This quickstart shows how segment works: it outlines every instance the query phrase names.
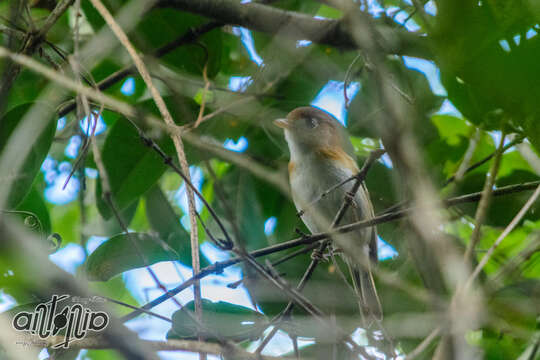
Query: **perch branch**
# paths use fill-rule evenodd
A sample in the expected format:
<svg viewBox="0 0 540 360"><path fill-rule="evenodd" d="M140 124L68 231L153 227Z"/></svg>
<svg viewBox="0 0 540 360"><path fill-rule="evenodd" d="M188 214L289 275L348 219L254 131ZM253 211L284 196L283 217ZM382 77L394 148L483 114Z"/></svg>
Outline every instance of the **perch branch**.
<svg viewBox="0 0 540 360"><path fill-rule="evenodd" d="M202 269L195 279L195 277L190 278L180 285L146 304L142 308L147 310L156 306L179 293L190 286L194 281L215 273L220 273L226 268L236 264L242 262L242 258L234 258L219 262ZM299 246L312 244L328 238L332 234L328 233L321 233L302 237L250 252L250 256L257 257L264 256ZM333 231L344 233L396 220L405 217L413 210L409 208L389 213L382 212L383 214L370 219L338 227ZM520 192L534 190L540 185L540 181L511 185L494 190L493 196L502 196ZM465 203L478 202L481 196L482 192L478 192L443 200L443 206L450 207ZM135 311L124 316L122 320L127 321L137 316L141 312Z"/></svg>

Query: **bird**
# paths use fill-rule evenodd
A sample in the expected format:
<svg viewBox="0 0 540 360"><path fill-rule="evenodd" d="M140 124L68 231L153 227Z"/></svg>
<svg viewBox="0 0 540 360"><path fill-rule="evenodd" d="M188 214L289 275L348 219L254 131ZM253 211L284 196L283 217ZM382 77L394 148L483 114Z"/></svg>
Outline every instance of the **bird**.
<svg viewBox="0 0 540 360"><path fill-rule="evenodd" d="M291 193L294 204L304 223L311 233L319 233L329 231L333 221L347 194L353 186L353 182L349 182L328 193L326 191L357 174L359 170L355 157L354 149L346 129L334 116L316 107L307 106L294 109L284 118L274 120L274 124L284 130L284 135L289 149L290 157L288 168ZM360 312L363 316L378 320L382 320L382 309L371 271L372 266L377 265L377 237L375 227L370 227L343 234L334 234L332 238L334 245L341 249L349 269ZM374 217L374 211L366 185L362 184L352 200L351 205L345 214L339 225L343 225Z"/></svg>

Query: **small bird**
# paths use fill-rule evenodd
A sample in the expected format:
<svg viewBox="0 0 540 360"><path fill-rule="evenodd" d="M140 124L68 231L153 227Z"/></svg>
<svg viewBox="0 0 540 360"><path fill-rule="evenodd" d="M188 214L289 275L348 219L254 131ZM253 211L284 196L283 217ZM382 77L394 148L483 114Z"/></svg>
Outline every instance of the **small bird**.
<svg viewBox="0 0 540 360"><path fill-rule="evenodd" d="M321 198L324 192L359 172L353 148L346 130L331 114L314 107L299 107L288 114L286 118L274 120L274 124L283 129L290 153L290 161L288 167L292 197L295 205L308 229L313 233L329 231L333 220L341 206L347 193L353 187L353 182L348 182ZM334 243L345 252L344 258L348 265L361 314L381 320L382 310L370 269L377 261L377 240L375 227L371 227L333 236ZM375 216L366 186L362 184L339 225L355 222Z"/></svg>

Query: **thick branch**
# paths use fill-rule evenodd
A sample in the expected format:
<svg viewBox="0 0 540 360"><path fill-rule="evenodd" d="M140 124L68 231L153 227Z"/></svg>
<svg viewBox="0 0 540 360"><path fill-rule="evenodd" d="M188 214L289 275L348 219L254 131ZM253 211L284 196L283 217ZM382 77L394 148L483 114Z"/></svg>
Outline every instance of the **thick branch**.
<svg viewBox="0 0 540 360"><path fill-rule="evenodd" d="M145 340L139 340L140 344L152 351L178 351L201 352L218 355L223 354L231 354L231 349L222 346L216 343L202 342L198 341L186 340L151 341ZM108 338L101 336L89 336L79 340L73 341L70 345L70 349L109 349L113 348ZM51 336L44 340L39 339L35 336L28 335L29 340L34 342L28 342L37 346L41 346L45 345L50 346L64 342L64 336ZM236 356L245 359L255 359L256 356L242 350L235 350ZM264 356L256 358L269 360L278 358L269 356Z"/></svg>
<svg viewBox="0 0 540 360"><path fill-rule="evenodd" d="M299 40L308 40L318 43L343 48L357 48L356 44L349 31L345 21L332 19L318 19L308 15L296 12L279 9L273 7L252 2L244 4L234 0L164 0L159 2L159 6L167 6L213 18L224 23L242 26L252 30L263 32L274 35L282 35ZM393 28L387 25L381 25L380 30L385 39L385 44L381 44L387 53L432 58L431 52L427 45L427 40L418 35L399 28Z"/></svg>

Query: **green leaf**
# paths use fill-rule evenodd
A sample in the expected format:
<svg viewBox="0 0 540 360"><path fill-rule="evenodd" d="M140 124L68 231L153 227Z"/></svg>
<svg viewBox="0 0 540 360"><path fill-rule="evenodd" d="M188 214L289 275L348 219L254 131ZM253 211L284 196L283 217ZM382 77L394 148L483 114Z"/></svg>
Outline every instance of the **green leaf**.
<svg viewBox="0 0 540 360"><path fill-rule="evenodd" d="M522 121L522 125L525 129L525 133L527 137L538 154L540 154L540 132L538 129L540 122L540 117L530 117L527 118Z"/></svg>
<svg viewBox="0 0 540 360"><path fill-rule="evenodd" d="M137 32L140 36L138 43L139 47L144 49L153 50L172 41L188 31L191 28L199 26L208 20L195 15L184 12L172 11L168 9L154 8L147 13L137 25ZM207 76L212 79L219 71L221 63L222 51L221 29L215 29L197 38L197 43L187 44L180 46L161 58L163 62L180 70L199 75L201 75L205 64L208 60Z"/></svg>
<svg viewBox="0 0 540 360"><path fill-rule="evenodd" d="M36 101L42 90L47 85L47 81L44 77L26 69L22 69L21 73L19 74L10 91L7 98L7 106L4 110L10 111L19 106ZM4 69L0 69L1 72Z"/></svg>
<svg viewBox="0 0 540 360"><path fill-rule="evenodd" d="M162 261L172 261L177 260L179 256L174 249L179 247L182 242L190 240L171 237L166 242L156 235L143 233L130 233L129 236L125 234L119 234L109 239L102 244L88 257L85 267L89 280L96 280L105 281L118 274L132 269L147 266Z"/></svg>
<svg viewBox="0 0 540 360"><path fill-rule="evenodd" d="M51 115L51 118L37 119L27 119L26 121L39 130L41 127L40 122L46 122L46 125L33 143L29 144L19 144L25 147L30 146L31 149L24 161L22 173L14 174L1 174L7 179L2 182L1 189L9 189L7 208L11 209L16 207L24 198L31 188L33 182L51 146L56 128L56 123ZM7 113L0 119L0 157L5 157L4 149L10 138L19 128L19 124L23 125L22 121L27 113L35 104L31 103L18 106ZM36 103L35 106L48 107L46 104ZM20 160L13 159L16 164ZM49 109L43 113L50 113ZM33 131L30 127L26 131Z"/></svg>
<svg viewBox="0 0 540 360"><path fill-rule="evenodd" d="M436 33L442 34L435 49L441 71L441 79L453 104L472 122L485 128L501 130L512 121L519 124L532 116L537 124L539 116L537 101L540 93L540 84L537 80L540 75L540 66L536 60L540 54L540 36L529 36L529 31L535 27L537 22L529 8L530 1L521 1L507 2L494 0L480 3L472 2L445 2L438 8Z"/></svg>
<svg viewBox="0 0 540 360"><path fill-rule="evenodd" d="M154 186L151 190L147 192L145 196L146 202L146 215L152 229L156 231L162 239L169 243L178 256L177 260L188 266L192 264L191 250L190 235L180 223L180 217L177 216L165 195L158 186ZM201 255L201 268L209 265L207 260ZM175 247L172 246L174 243Z"/></svg>
<svg viewBox="0 0 540 360"><path fill-rule="evenodd" d="M194 302L192 301L185 305L183 310L176 311L172 316L172 327L167 336L168 339L197 339L199 335L210 341L216 341L220 338L236 341L258 338L264 329L263 324L265 321L265 315L246 307L221 301L215 303L206 299L202 299L202 329L198 329L197 323L192 318L194 310ZM186 313L186 309L192 312L191 316Z"/></svg>
<svg viewBox="0 0 540 360"><path fill-rule="evenodd" d="M134 127L126 119L118 119L110 129L102 149L103 164L107 173L111 189L111 194L118 210L122 210L131 204L148 190L161 176L167 167L161 158L150 148L144 145ZM96 197L98 209L105 220L111 217L112 213L103 196L104 195L100 178L96 187ZM167 138L157 142L166 153L172 153L173 148L171 140Z"/></svg>
<svg viewBox="0 0 540 360"><path fill-rule="evenodd" d="M339 10L333 7L328 6L324 4L322 4L317 12L317 16L334 19L340 19L343 15L342 11Z"/></svg>

